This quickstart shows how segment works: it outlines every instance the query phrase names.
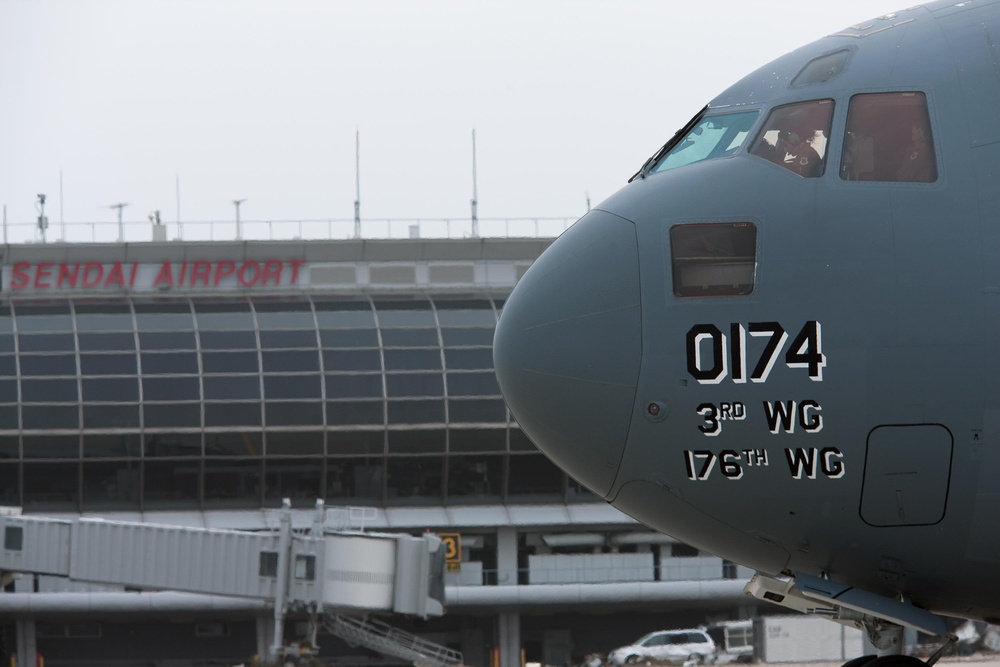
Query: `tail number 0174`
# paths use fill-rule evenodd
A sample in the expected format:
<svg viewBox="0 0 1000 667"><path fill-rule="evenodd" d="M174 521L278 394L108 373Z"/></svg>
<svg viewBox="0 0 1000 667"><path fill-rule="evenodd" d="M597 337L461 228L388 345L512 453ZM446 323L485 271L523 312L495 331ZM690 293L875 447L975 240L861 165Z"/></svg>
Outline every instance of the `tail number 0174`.
<svg viewBox="0 0 1000 667"><path fill-rule="evenodd" d="M822 351L822 328L818 321L811 320L806 322L787 348L788 334L779 322L730 323L728 336L713 324L695 324L688 332L686 338L687 367L689 372L700 384L718 384L731 375L733 382L739 384L748 382L762 383L767 380L783 350L785 367L806 369L811 380L822 381L826 358ZM763 341L748 347L748 338ZM755 357L755 363L750 367L748 353Z"/></svg>

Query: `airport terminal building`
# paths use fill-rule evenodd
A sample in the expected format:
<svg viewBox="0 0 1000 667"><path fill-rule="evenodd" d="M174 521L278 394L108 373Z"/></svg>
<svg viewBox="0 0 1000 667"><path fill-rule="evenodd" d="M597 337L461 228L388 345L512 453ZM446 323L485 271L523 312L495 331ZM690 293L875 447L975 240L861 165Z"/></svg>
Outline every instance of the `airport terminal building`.
<svg viewBox="0 0 1000 667"><path fill-rule="evenodd" d="M749 573L642 527L575 483L538 452L513 421L500 396L492 365L492 332L510 289L552 239L440 239L7 245L2 258L0 326L0 503L31 514L73 519L82 515L218 528L252 529L268 522L268 512L288 497L306 526L317 497L329 507L369 507L353 516L368 530L449 534L456 549L446 582L447 615L432 620L390 619L395 624L464 652L467 664L513 667L524 660L554 665L577 664L586 654L608 651L648 631L751 616L756 608L741 592ZM6 653L29 632L48 665L235 664L258 652L260 628L270 611L238 601L201 603L196 595L162 604L149 594L26 575L9 582L0 602ZM324 657L346 664L387 662L332 637L320 637Z"/></svg>

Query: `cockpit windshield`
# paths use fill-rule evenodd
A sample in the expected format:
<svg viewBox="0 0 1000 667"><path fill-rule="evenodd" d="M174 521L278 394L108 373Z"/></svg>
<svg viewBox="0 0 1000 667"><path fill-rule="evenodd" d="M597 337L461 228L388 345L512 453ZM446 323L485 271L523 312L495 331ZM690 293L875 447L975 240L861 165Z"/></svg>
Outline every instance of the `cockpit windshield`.
<svg viewBox="0 0 1000 667"><path fill-rule="evenodd" d="M704 116L656 162L650 171L658 172L713 158L730 155L737 151L745 141L758 115L759 111L744 111L740 112L716 114Z"/></svg>

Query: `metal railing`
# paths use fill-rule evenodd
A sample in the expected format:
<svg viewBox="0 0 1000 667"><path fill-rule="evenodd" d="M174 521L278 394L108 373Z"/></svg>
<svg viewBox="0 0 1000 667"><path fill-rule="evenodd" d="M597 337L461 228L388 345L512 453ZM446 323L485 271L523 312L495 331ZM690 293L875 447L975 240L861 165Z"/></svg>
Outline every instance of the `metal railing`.
<svg viewBox="0 0 1000 667"><path fill-rule="evenodd" d="M336 531L364 531L367 525L376 521L378 517L378 508L361 506L347 506L345 507L326 507L325 522L325 528Z"/></svg>
<svg viewBox="0 0 1000 667"><path fill-rule="evenodd" d="M418 667L452 667L463 664L464 659L462 653L416 636L375 619L361 619L331 614L323 616L323 626L329 632L353 644L361 645L383 654L409 661Z"/></svg>
<svg viewBox="0 0 1000 667"><path fill-rule="evenodd" d="M51 224L46 234L46 240L74 243L148 242L154 240L214 241L258 240L381 239L405 239L409 238L446 239L474 238L471 220L442 218L402 218L398 219L362 219L360 237L355 237L355 223L353 219L249 220L241 220L238 235L236 221L213 220L168 222L158 225L145 221L124 221L121 227L116 221L67 222ZM478 238L552 238L558 236L578 218L572 217L515 217L511 218L478 218ZM2 228L3 243L42 243L42 235L34 222L8 222Z"/></svg>

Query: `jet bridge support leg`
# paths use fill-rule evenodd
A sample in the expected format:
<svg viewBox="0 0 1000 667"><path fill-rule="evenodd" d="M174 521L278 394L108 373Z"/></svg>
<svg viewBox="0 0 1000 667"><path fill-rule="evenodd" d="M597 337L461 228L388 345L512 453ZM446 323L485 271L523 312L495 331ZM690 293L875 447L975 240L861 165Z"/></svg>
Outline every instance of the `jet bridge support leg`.
<svg viewBox="0 0 1000 667"><path fill-rule="evenodd" d="M34 619L21 619L16 622L17 658L17 665L22 665L33 667L37 662L36 628Z"/></svg>
<svg viewBox="0 0 1000 667"><path fill-rule="evenodd" d="M259 616L256 620L256 637L257 655L263 660L269 653L274 643L274 627L272 621L265 616Z"/></svg>
<svg viewBox="0 0 1000 667"><path fill-rule="evenodd" d="M274 624L273 641L268 654L268 660L273 662L277 660L284 646L284 623L287 603L286 596L289 572L289 556L291 541L291 506L290 499L286 498L282 502L282 509L280 521L277 572L277 582L274 603Z"/></svg>

